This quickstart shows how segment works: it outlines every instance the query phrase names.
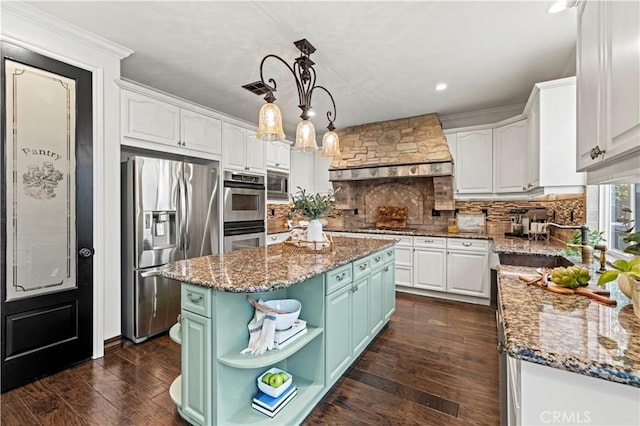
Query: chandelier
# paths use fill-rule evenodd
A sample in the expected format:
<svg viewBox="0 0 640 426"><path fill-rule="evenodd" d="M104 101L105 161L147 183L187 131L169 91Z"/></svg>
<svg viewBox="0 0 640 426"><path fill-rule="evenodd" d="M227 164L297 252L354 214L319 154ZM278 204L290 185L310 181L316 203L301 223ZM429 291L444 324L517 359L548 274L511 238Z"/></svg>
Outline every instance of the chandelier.
<svg viewBox="0 0 640 426"><path fill-rule="evenodd" d="M280 141L285 139L282 123L282 118L280 110L274 102L276 99L273 93L276 91L277 85L275 79L269 78L266 82L263 73L263 67L266 60L270 58L276 59L286 66L293 76L297 87L298 97L298 106L302 111L296 130L296 138L292 150L305 152L318 150L314 125L310 120L312 107L311 103L313 94L316 89L323 91L329 96L333 107L333 112L329 110L326 114L329 123L327 127L328 130L323 137L322 150L322 156L332 156L339 155L339 139L333 124L337 114L334 99L330 92L324 87L316 84L316 73L313 67L315 63L309 56L317 50L308 40L303 39L293 43L301 53L291 65L279 56L272 54L265 56L260 63L260 80L255 82L244 85L242 87L259 96L265 95L264 99L267 103L261 107L259 114L259 122L256 136L261 140L270 141Z"/></svg>

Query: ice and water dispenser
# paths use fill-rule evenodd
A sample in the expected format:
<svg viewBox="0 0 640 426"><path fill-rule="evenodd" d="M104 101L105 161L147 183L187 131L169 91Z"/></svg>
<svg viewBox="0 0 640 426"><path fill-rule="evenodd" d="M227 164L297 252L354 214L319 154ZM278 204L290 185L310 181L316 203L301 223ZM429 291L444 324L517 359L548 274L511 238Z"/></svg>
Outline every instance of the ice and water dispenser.
<svg viewBox="0 0 640 426"><path fill-rule="evenodd" d="M149 250L173 247L176 246L177 241L176 222L176 211L144 211L144 217L143 236L144 250Z"/></svg>

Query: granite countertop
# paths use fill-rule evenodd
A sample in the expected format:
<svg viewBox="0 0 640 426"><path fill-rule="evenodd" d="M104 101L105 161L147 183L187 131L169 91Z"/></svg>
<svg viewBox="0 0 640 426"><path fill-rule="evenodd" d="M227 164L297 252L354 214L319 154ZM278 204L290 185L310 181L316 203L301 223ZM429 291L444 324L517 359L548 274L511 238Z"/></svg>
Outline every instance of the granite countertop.
<svg viewBox="0 0 640 426"><path fill-rule="evenodd" d="M221 291L243 293L252 293L267 292L282 289L304 281L312 277L353 261L395 244L393 240L367 239L334 237L332 252L317 254L302 254L283 251L283 244L275 244L270 246L243 250L217 255L212 255L171 263L162 271L161 275L170 279L216 289Z"/></svg>
<svg viewBox="0 0 640 426"><path fill-rule="evenodd" d="M510 356L531 362L633 386L640 387L640 319L635 316L631 300L622 294L615 282L607 284L611 297L618 301L617 307L610 307L582 296L556 294L532 285L528 286L517 277L522 274L535 274L535 268L514 266L499 266L499 279L500 308L504 324L505 348ZM597 279L597 275L592 271L592 285ZM594 271L598 267L596 262L592 267Z"/></svg>
<svg viewBox="0 0 640 426"><path fill-rule="evenodd" d="M462 232L453 234L442 231L430 231L417 229L407 230L370 229L355 228L351 229L339 228L341 229L336 229L329 227L325 227L323 231L341 233L339 232L350 233L362 233L384 235L396 235L419 236L444 237L453 238L459 238L478 239L491 240L492 236L486 233L480 233ZM284 226L275 226L269 228L267 233L268 235L286 232L291 230Z"/></svg>

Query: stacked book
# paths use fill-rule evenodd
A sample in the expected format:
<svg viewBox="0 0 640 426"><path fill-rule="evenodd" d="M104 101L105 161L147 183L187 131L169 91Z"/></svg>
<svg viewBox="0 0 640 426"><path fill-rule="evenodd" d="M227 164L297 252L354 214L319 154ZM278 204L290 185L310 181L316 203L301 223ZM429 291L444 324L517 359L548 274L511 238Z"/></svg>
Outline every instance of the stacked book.
<svg viewBox="0 0 640 426"><path fill-rule="evenodd" d="M297 388L294 383L291 383L288 389L285 390L281 395L276 398L274 398L260 391L255 395L252 401L252 407L258 411L265 414L270 417L273 417L280 411L294 398L297 393Z"/></svg>
<svg viewBox="0 0 640 426"><path fill-rule="evenodd" d="M280 349L285 347L293 342L302 336L307 332L306 321L301 319L297 319L289 329L283 330L276 330L274 337L274 349Z"/></svg>

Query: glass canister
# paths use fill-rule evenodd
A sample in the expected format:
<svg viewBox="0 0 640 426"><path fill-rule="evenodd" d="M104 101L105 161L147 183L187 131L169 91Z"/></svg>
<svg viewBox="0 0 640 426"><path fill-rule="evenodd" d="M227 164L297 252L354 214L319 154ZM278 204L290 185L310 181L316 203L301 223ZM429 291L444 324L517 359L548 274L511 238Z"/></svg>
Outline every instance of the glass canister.
<svg viewBox="0 0 640 426"><path fill-rule="evenodd" d="M456 218L449 218L448 221L447 232L452 234L456 234L459 233L459 229Z"/></svg>

